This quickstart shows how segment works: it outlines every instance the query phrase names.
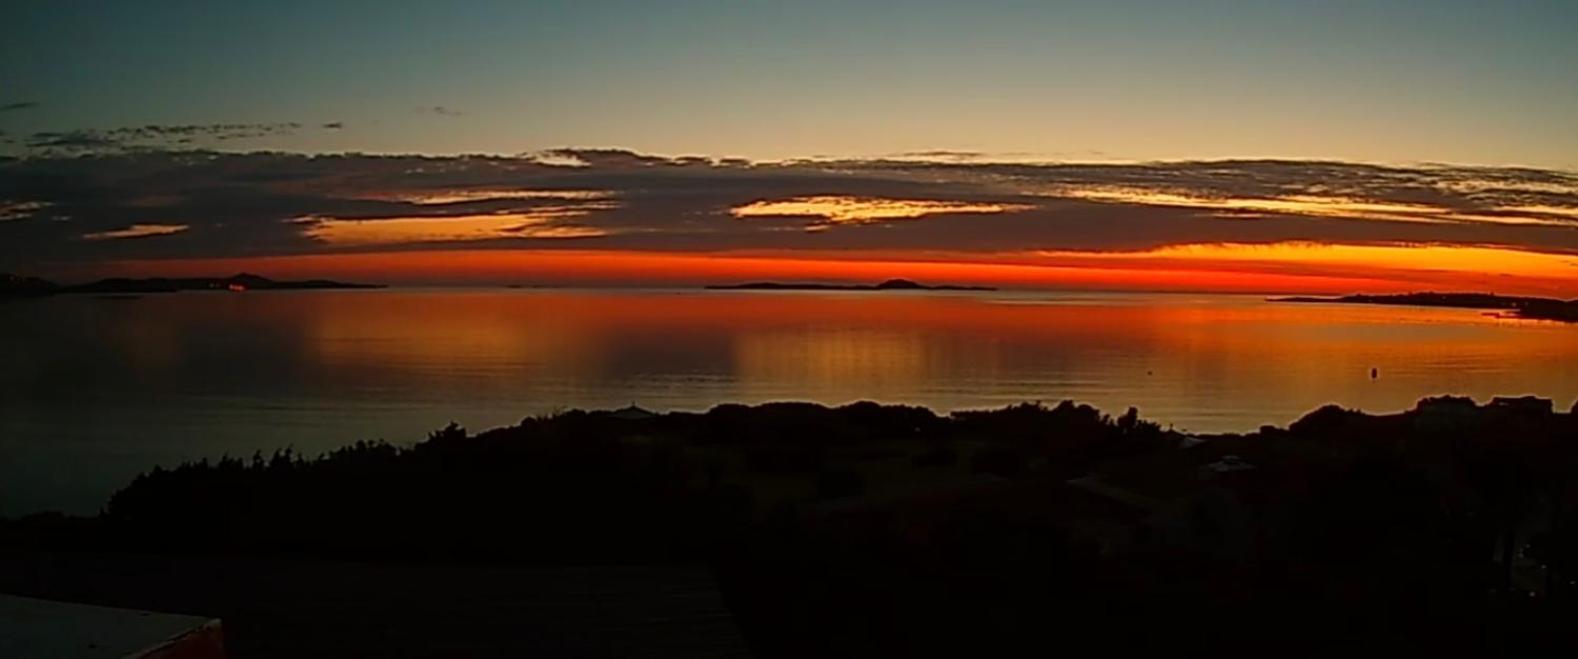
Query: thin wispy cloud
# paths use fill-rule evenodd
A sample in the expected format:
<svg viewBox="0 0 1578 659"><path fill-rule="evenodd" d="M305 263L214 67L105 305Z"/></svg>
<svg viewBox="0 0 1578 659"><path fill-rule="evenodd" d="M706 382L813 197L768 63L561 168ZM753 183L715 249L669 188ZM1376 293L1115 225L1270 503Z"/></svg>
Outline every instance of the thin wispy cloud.
<svg viewBox="0 0 1578 659"><path fill-rule="evenodd" d="M107 129L81 129L65 131L41 131L30 134L22 142L30 150L46 152L53 151L94 152L134 149L178 149L295 134L304 128L303 124L296 122L262 123L171 124L167 125L155 124ZM321 129L334 130L344 126L339 122L321 125Z"/></svg>
<svg viewBox="0 0 1578 659"><path fill-rule="evenodd" d="M123 228L92 232L81 234L83 239L92 241L142 239L172 235L183 232L189 229L189 225L175 224L134 224Z"/></svg>
<svg viewBox="0 0 1578 659"><path fill-rule="evenodd" d="M19 101L0 104L0 112L7 112L31 109L37 107L40 103L29 101Z"/></svg>
<svg viewBox="0 0 1578 659"><path fill-rule="evenodd" d="M938 200L877 198L821 195L775 200L758 201L731 208L730 214L740 219L763 218L812 218L812 223L807 225L807 230L822 230L833 224L859 224L918 219L933 215L956 214L991 214L1032 210L1033 206L1024 204L978 203Z"/></svg>

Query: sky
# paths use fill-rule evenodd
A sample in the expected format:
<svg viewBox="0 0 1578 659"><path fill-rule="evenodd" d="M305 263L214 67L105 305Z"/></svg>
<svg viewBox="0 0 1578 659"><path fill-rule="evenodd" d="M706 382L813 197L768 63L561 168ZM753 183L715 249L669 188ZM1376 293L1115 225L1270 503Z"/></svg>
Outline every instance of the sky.
<svg viewBox="0 0 1578 659"><path fill-rule="evenodd" d="M4 2L0 19L0 270L64 277L185 272L232 267L422 283L688 284L754 277L826 279L920 276L1027 286L1331 292L1464 288L1578 297L1578 38L1578 4L1570 2L806 2L274 2Z"/></svg>

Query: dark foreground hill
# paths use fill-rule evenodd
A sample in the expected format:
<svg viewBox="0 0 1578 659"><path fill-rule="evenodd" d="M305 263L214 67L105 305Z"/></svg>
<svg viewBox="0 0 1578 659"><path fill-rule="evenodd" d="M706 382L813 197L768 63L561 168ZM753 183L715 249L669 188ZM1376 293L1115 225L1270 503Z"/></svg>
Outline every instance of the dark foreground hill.
<svg viewBox="0 0 1578 659"><path fill-rule="evenodd" d="M357 611L381 611L378 593L431 583L440 566L563 569L578 565L709 565L753 653L762 656L992 656L1098 647L1110 652L1229 656L1437 653L1504 656L1575 649L1570 624L1578 596L1578 420L1539 399L1439 399L1390 416L1323 407L1289 426L1240 435L1188 436L1163 430L1131 411L1116 418L1074 403L939 415L922 408L861 403L835 408L809 404L723 405L704 413L570 412L472 435L452 425L411 448L366 441L314 459L286 452L155 469L118 492L95 519L37 516L0 525L0 550L13 565L80 566L82 554L154 555L167 562L166 587L231 588L179 566L260 560L380 564L378 583L358 585L336 611L368 626ZM287 633L257 609L258 590L237 591L227 622L243 651ZM116 580L56 578L11 579L41 595L69 580L79 599ZM443 597L490 597L465 580L447 584ZM300 578L270 567L270 577L234 583L278 583ZM143 589L99 595L132 606ZM422 637L419 621L401 623L400 638ZM414 639L397 656L424 656Z"/></svg>

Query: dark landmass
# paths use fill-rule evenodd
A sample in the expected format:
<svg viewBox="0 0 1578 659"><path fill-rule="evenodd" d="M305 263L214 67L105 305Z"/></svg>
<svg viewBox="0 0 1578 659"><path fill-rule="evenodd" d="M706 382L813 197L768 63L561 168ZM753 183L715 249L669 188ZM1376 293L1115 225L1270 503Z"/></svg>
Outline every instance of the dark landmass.
<svg viewBox="0 0 1578 659"><path fill-rule="evenodd" d="M361 289L383 288L383 285L350 283L319 279L298 281L279 281L248 273L240 273L227 278L112 278L84 284L62 285L36 278L0 274L0 297L34 297L58 294L124 294L169 293L183 291L221 290L239 291L262 290Z"/></svg>
<svg viewBox="0 0 1578 659"><path fill-rule="evenodd" d="M1566 656L1578 647L1570 622L1578 609L1578 411L1558 412L1546 399L1441 397L1396 414L1373 415L1328 405L1288 425L1241 434L1187 436L1143 420L1133 408L1117 418L1071 402L939 415L925 408L858 403L835 408L811 404L720 405L707 412L571 411L474 434L452 424L411 447L363 441L315 458L284 451L153 469L115 494L96 518L38 515L0 523L0 588L22 594L223 617L233 656L430 656L459 637L472 646L442 656L507 656L529 645L533 656L589 656L584 646L555 645L561 633L629 640L647 654L692 655L730 646L734 622L756 657L997 656L1096 646L1118 657L1163 651L1169 656L1403 656ZM644 621L565 633L582 609ZM715 611L692 569L715 575L728 613ZM607 647L590 657L626 654Z"/></svg>
<svg viewBox="0 0 1578 659"><path fill-rule="evenodd" d="M1360 294L1337 297L1294 297L1272 298L1272 302L1317 303L1337 303L1422 306L1509 310L1512 316L1522 318L1568 322L1578 322L1578 300L1571 301L1549 298L1506 296L1478 293L1446 293L1423 292L1391 295L1370 295Z"/></svg>
<svg viewBox="0 0 1578 659"><path fill-rule="evenodd" d="M984 291L997 290L991 287L950 285L927 285L904 279L890 279L874 285L766 282L757 282L728 285L709 285L704 288L715 290L818 290L841 291L887 291L891 290L948 291Z"/></svg>
<svg viewBox="0 0 1578 659"><path fill-rule="evenodd" d="M59 288L57 284L40 278L19 276L7 273L0 273L0 298L15 297L38 297L50 295L58 292Z"/></svg>

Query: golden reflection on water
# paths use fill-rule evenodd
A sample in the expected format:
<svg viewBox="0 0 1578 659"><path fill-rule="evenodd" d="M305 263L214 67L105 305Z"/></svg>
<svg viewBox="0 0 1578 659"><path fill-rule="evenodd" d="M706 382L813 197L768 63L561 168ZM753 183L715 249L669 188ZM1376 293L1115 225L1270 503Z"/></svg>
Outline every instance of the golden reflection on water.
<svg viewBox="0 0 1578 659"><path fill-rule="evenodd" d="M392 299L388 296L324 296L302 319L312 357L327 367L386 373L392 378L408 376L410 371L477 371L480 367L491 372L523 367L568 375L597 372L603 355L581 320L560 310L543 310L529 306L502 304L486 296L455 294Z"/></svg>
<svg viewBox="0 0 1578 659"><path fill-rule="evenodd" d="M1378 409L1402 409L1423 395L1451 392L1478 395L1537 393L1569 401L1578 382L1578 333L1570 326L1496 318L1472 310L1265 303L1245 297L1002 296L995 297L858 294L640 293L540 291L425 293L324 293L304 305L299 296L257 296L253 315L301 327L307 361L342 376L370 380L470 380L479 397L497 399L501 388L518 393L507 398L559 405L615 404L638 399L659 406L702 409L721 401L793 398L837 403L866 397L949 408L1072 397L1116 408L1135 404L1164 420L1213 430L1250 428L1265 422L1283 423L1326 401ZM568 385L570 400L546 400Z"/></svg>
<svg viewBox="0 0 1578 659"><path fill-rule="evenodd" d="M765 392L784 390L845 392L853 388L865 389L871 398L889 397L938 376L935 352L920 335L865 329L845 329L804 332L759 332L745 334L734 341L732 355L742 390Z"/></svg>
<svg viewBox="0 0 1578 659"><path fill-rule="evenodd" d="M0 306L4 368L0 371L0 506L97 506L112 487L152 464L291 446L310 454L369 437L411 442L452 419L477 429L559 409L620 407L634 402L650 408L701 410L728 401L809 400L835 404L864 399L955 409L1075 398L1116 414L1133 404L1148 418L1196 431L1250 430L1264 423L1284 424L1327 402L1374 411L1401 410L1425 395L1541 395L1567 408L1578 393L1578 326L1495 318L1473 310L1270 303L1244 296L864 293L790 294L685 291L395 290L181 294L126 300L61 297ZM66 484L48 475L69 468L83 477Z"/></svg>

